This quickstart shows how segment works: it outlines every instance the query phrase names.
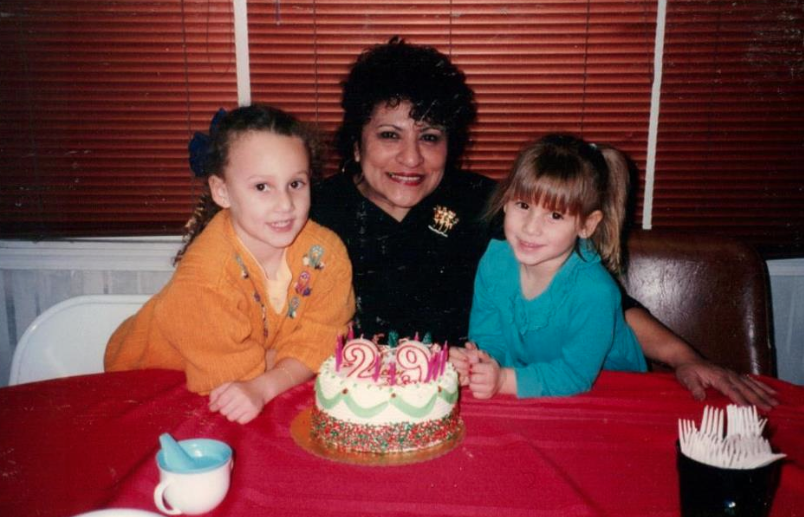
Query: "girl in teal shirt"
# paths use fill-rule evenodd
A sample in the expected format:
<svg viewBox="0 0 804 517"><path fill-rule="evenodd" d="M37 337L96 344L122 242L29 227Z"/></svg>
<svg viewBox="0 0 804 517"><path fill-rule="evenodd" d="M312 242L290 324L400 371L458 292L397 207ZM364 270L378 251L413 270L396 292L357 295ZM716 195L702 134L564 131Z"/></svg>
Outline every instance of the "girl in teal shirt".
<svg viewBox="0 0 804 517"><path fill-rule="evenodd" d="M612 148L601 148L570 135L548 135L522 150L508 178L501 182L490 201L487 215L490 219L504 212L505 241L492 240L477 269L469 332L470 342L465 349L452 348L449 355L462 380L477 398L489 398L500 392L525 397L569 395L589 390L602 369L646 371L646 363L634 334L624 320L619 287L610 273L619 270L621 230L624 218L628 171L623 156Z"/></svg>

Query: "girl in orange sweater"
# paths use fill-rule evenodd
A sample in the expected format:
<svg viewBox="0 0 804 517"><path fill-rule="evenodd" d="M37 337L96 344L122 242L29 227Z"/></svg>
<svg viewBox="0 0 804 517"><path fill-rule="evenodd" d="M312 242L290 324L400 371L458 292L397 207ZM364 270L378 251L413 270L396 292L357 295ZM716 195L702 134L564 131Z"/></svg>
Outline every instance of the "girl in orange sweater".
<svg viewBox="0 0 804 517"><path fill-rule="evenodd" d="M338 334L343 333L354 312L351 265L341 240L332 232L308 219L310 187L315 151L314 140L299 121L278 109L252 104L224 115L212 139L203 170L208 186L188 227L185 246L177 256L178 267L166 286L117 329L107 346L105 361L106 371L152 368L184 370L189 390L209 395L209 409L243 424L255 418L269 401L282 392L311 378L332 350Z"/></svg>

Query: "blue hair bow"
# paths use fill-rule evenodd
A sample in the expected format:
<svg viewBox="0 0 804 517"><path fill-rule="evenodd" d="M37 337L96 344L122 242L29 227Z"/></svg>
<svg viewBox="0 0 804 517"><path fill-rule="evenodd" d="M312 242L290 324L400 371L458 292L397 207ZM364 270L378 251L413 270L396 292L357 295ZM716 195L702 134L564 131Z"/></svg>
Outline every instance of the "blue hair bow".
<svg viewBox="0 0 804 517"><path fill-rule="evenodd" d="M210 150L210 144L217 131L218 125L227 112L221 107L215 114L212 119L209 128L209 134L199 132L195 132L188 145L189 157L189 165L195 177L199 178L203 178L207 176L206 165Z"/></svg>

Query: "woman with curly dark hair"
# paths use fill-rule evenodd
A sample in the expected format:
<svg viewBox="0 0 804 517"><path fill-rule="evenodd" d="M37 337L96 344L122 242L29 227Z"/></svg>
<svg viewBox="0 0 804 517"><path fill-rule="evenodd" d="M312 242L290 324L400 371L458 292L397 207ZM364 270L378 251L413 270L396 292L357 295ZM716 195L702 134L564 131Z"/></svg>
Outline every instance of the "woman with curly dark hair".
<svg viewBox="0 0 804 517"><path fill-rule="evenodd" d="M460 161L469 139L469 128L477 116L474 95L463 74L444 54L431 47L413 45L395 37L387 43L370 48L359 56L343 84L343 120L336 136L342 172L315 188L311 218L335 230L346 244L354 267L357 301L356 330L370 336L394 330L403 336L429 332L438 342L462 343L466 338L475 268L489 240L479 218L494 183L484 177L460 171Z"/></svg>
<svg viewBox="0 0 804 517"><path fill-rule="evenodd" d="M479 220L495 183L460 169L461 159L469 143L469 130L477 111L473 92L461 70L435 48L410 44L397 37L367 49L357 58L343 84L343 120L335 138L342 171L314 188L311 218L335 231L345 243L353 266L357 311L355 318L356 331L369 337L394 330L404 337L429 332L434 340L462 346L467 339L475 270L490 240L490 230ZM698 398L704 398L706 387L714 387L739 403L750 402L767 409L776 402L766 385L710 363L638 305L626 310L626 319L635 332L646 356L674 367L679 380Z"/></svg>

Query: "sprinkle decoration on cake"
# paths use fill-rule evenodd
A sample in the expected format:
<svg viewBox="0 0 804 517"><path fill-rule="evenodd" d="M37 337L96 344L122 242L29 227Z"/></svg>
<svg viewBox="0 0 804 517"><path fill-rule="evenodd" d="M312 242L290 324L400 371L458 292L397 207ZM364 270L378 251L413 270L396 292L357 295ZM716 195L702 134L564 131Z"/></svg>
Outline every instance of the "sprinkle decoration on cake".
<svg viewBox="0 0 804 517"><path fill-rule="evenodd" d="M416 451L435 446L456 437L461 427L457 404L459 392L458 374L448 360L448 345L430 344L428 335L422 342L418 338L398 340L394 332L390 332L387 344L379 344L363 338L354 338L351 332L346 339L339 337L334 355L323 362L315 384L315 404L311 412L311 438L328 447L353 452L382 454Z"/></svg>

